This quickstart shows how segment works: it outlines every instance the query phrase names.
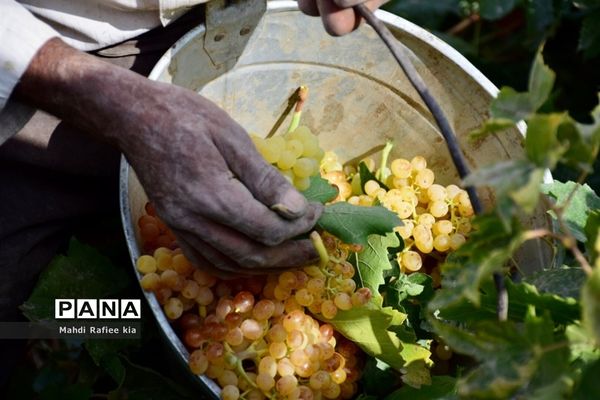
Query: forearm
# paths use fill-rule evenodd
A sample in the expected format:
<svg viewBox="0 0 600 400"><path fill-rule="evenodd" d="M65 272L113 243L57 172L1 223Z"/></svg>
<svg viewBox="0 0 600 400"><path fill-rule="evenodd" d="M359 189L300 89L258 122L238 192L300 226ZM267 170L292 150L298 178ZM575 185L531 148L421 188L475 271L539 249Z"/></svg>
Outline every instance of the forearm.
<svg viewBox="0 0 600 400"><path fill-rule="evenodd" d="M137 112L136 108L142 95L147 97L152 82L137 74L122 68L110 64L70 47L56 37L47 42L36 54L14 91L14 96L21 101L48 112L79 128L83 133L95 136L119 145L125 132L121 132L123 125L123 119Z"/></svg>

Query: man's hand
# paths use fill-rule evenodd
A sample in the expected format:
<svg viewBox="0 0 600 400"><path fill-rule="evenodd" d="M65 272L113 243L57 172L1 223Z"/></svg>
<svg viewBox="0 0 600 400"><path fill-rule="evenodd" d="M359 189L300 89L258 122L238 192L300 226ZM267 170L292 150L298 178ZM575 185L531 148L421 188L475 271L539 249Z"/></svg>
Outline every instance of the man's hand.
<svg viewBox="0 0 600 400"><path fill-rule="evenodd" d="M53 39L44 45L32 62L15 92L18 98L58 116L82 130L118 146L136 171L142 185L161 217L174 232L185 254L200 267L212 267L222 274L257 273L277 268L301 266L318 257L310 240L289 240L310 230L320 215L323 206L307 202L282 176L259 155L244 129L213 103L193 92L176 86L154 82L124 69L110 65L71 48L58 39Z"/></svg>
<svg viewBox="0 0 600 400"><path fill-rule="evenodd" d="M326 0L298 0L298 4L301 11L306 14L312 16L321 16L325 29L330 35L337 36L341 36L351 32L357 28L361 22L361 17L355 13L351 6L347 7L341 6L343 4L349 4L360 3L364 1ZM370 10L375 10L388 0L365 0L364 3Z"/></svg>

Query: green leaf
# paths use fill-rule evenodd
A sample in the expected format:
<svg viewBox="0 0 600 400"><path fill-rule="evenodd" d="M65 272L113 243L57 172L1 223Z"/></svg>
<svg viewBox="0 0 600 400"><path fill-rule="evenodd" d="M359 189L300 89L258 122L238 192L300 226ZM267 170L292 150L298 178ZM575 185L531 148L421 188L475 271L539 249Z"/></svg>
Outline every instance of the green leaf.
<svg viewBox="0 0 600 400"><path fill-rule="evenodd" d="M501 18L505 16L514 9L516 4L516 0L479 0L480 10L480 14L482 18L489 20L496 20Z"/></svg>
<svg viewBox="0 0 600 400"><path fill-rule="evenodd" d="M318 202L322 203L326 203L334 199L338 194L339 191L336 185L331 185L328 181L322 178L318 175L310 177L310 184L309 188L302 192L308 201Z"/></svg>
<svg viewBox="0 0 600 400"><path fill-rule="evenodd" d="M137 341L120 339L110 340L89 339L85 342L85 346L90 356L96 365L105 370L114 380L119 386L122 384L125 378L125 368L119 356L119 351L133 344L137 344Z"/></svg>
<svg viewBox="0 0 600 400"><path fill-rule="evenodd" d="M91 247L81 243L75 239L71 239L66 255L59 255L55 257L41 275L29 299L20 307L26 317L33 321L54 319L54 299L59 298L106 298L117 294L128 285L129 277L124 270L113 265L110 260Z"/></svg>
<svg viewBox="0 0 600 400"><path fill-rule="evenodd" d="M584 230L586 237L586 248L588 255L588 259L594 262L598 256L598 252L596 249L596 243L600 227L600 209L590 210L586 223Z"/></svg>
<svg viewBox="0 0 600 400"><path fill-rule="evenodd" d="M369 170L367 166L364 162L360 162L359 165L359 174L361 181L361 188L364 193L364 187L366 183L370 180L373 180L377 182L381 188L385 189L386 191L390 189L382 182Z"/></svg>
<svg viewBox="0 0 600 400"><path fill-rule="evenodd" d="M525 148L528 159L539 167L553 169L556 165L567 148L566 146L560 143L557 137L558 128L567 118L566 114L556 114L536 114L529 119L525 143Z"/></svg>
<svg viewBox="0 0 600 400"><path fill-rule="evenodd" d="M597 360L584 368L580 381L574 393L573 400L577 400L600 399L600 386L598 383L598 379L600 376L600 360Z"/></svg>
<svg viewBox="0 0 600 400"><path fill-rule="evenodd" d="M578 48L583 51L586 58L592 58L598 56L600 53L600 9L599 9L587 15L583 20L579 39Z"/></svg>
<svg viewBox="0 0 600 400"><path fill-rule="evenodd" d="M544 62L542 54L542 48L539 48L530 71L528 86L528 92L533 110L531 111L537 111L546 101L550 95L555 81L555 74Z"/></svg>
<svg viewBox="0 0 600 400"><path fill-rule="evenodd" d="M552 182L554 183L542 185L542 192L554 198L558 207L564 207L566 201L574 190L575 191L569 203L563 212L563 219L577 240L585 243L587 239L585 232L585 227L590 211L600 208L600 199L587 184L581 185L570 181L565 183L557 181Z"/></svg>
<svg viewBox="0 0 600 400"><path fill-rule="evenodd" d="M407 316L389 307L383 308L378 300L374 299L362 307L356 307L346 311L339 311L334 319L321 319L334 326L337 331L347 338L355 342L367 353L372 356L380 359L397 370L412 360L405 360L402 355L404 346L396 334L388 330L391 325L401 325ZM422 356L428 358L429 354L424 352Z"/></svg>
<svg viewBox="0 0 600 400"><path fill-rule="evenodd" d="M483 167L471 173L464 181L465 185L482 186L488 186L495 189L496 203L496 211L501 218L502 224L508 229L510 225L512 217L517 214L520 209L529 214L533 212L539 201L539 187L543 180L544 170L525 160L508 160L510 161L500 162Z"/></svg>
<svg viewBox="0 0 600 400"><path fill-rule="evenodd" d="M381 206L366 207L356 206L343 202L339 202L325 206L323 213L316 224L321 228L337 237L345 243L352 244L358 244L366 246L368 236L373 234L382 235L393 231L393 228L402 224L401 221L395 213Z"/></svg>
<svg viewBox="0 0 600 400"><path fill-rule="evenodd" d="M578 301L574 298L566 298L550 293L540 293L536 287L526 282L515 283L507 279L505 283L508 296L508 319L516 321L524 321L529 307L533 306L540 312L548 312L554 322L564 324L570 323L579 319L581 310ZM440 318L463 322L474 322L488 319L492 320L496 318L497 292L491 279L481 284L481 299L478 307L466 299L441 310L439 314Z"/></svg>
<svg viewBox="0 0 600 400"><path fill-rule="evenodd" d="M474 230L468 241L455 252L451 254L441 268L443 274L442 289L438 291L429 304L429 310L434 312L465 300L472 302L475 306L479 306L481 293L480 288L482 283L489 280L493 272L501 271L514 252L524 240L517 222L513 220L510 231L505 230L497 215L484 215L473 219Z"/></svg>
<svg viewBox="0 0 600 400"><path fill-rule="evenodd" d="M423 386L418 389L408 386L404 386L394 392L385 398L384 400L431 400L442 399L451 394L456 394L456 378L449 376L432 376L431 383L430 385Z"/></svg>
<svg viewBox="0 0 600 400"><path fill-rule="evenodd" d="M597 346L600 346L600 267L595 267L582 289L581 301L582 311L582 324L587 331L589 335L595 339Z"/></svg>
<svg viewBox="0 0 600 400"><path fill-rule="evenodd" d="M380 399L392 392L395 388L401 384L400 375L387 364L379 360L370 357L367 361L365 366L362 371L361 381L362 387L364 392L372 396L375 396L375 399Z"/></svg>
<svg viewBox="0 0 600 400"><path fill-rule="evenodd" d="M400 241L396 234L388 234L384 236L374 235L369 236L367 245L359 252L355 254L355 265L363 287L369 288L375 297L379 297L380 286L385 283L384 278L385 271L393 270L388 257L388 248L393 248L398 246Z"/></svg>
<svg viewBox="0 0 600 400"><path fill-rule="evenodd" d="M551 294L565 298L570 298L579 299L580 295L580 290L586 277L583 271L579 268L575 268L564 266L560 268L542 270L527 279L527 281L536 287L541 294Z"/></svg>
<svg viewBox="0 0 600 400"><path fill-rule="evenodd" d="M495 132L510 127L519 121L530 118L547 100L553 87L555 80L555 73L543 63L542 50L540 47L531 68L529 78L528 92L518 92L509 87L502 87L496 98L492 102L490 109L490 118L478 129L471 133L472 138L479 138L489 133ZM501 0L496 3L504 3Z"/></svg>
<svg viewBox="0 0 600 400"><path fill-rule="evenodd" d="M524 324L517 324L513 322L484 321L474 325L468 331L433 319L432 323L442 339L456 352L468 355L479 361L480 365L459 380L458 392L461 397L469 398L502 399L510 398L518 391L533 392L561 377L568 365L568 348L558 344L565 340L560 336L554 337L554 325L548 314L538 317L529 312ZM526 394L522 398L528 398Z"/></svg>

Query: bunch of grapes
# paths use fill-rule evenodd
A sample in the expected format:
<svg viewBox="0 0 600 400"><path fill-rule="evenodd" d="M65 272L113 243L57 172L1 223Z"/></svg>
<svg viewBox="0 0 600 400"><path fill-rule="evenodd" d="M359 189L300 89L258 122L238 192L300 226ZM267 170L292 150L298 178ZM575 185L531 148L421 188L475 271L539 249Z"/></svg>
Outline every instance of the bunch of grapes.
<svg viewBox="0 0 600 400"><path fill-rule="evenodd" d="M467 192L455 185L444 186L434 183L435 173L427 167L427 161L421 155L408 160L400 158L392 161L389 170L382 165L385 184L390 190L384 188L375 180L370 180L364 183L364 191L360 176L353 167L342 167L334 153L327 152L321 164L323 177L339 188L339 194L335 201L346 201L351 204L365 206L380 204L397 214L404 224L395 229L405 241L404 250L398 254L398 262L403 271L408 273L421 270L423 263L423 256L434 251L444 254L461 246L471 230L471 220L474 212ZM371 158L364 161L370 171L375 172L375 163ZM439 278L439 270L435 270L432 277Z"/></svg>
<svg viewBox="0 0 600 400"><path fill-rule="evenodd" d="M293 131L282 136L275 136L270 138L264 139L252 134L251 137L257 149L266 161L274 166L299 190L306 190L310 185L310 177L319 174L319 164L324 154L323 150L319 146L318 138L305 126L299 126Z"/></svg>
<svg viewBox="0 0 600 400"><path fill-rule="evenodd" d="M367 304L372 296L369 288L356 288L354 267L347 260L350 253L359 250L358 246L345 245L331 235L314 233L310 235L322 257L320 264L270 275L231 280L222 280L192 265L173 242L169 242L169 247L157 247L158 241L154 239L145 244L146 253L137 260L136 267L142 275L141 287L155 294L167 318L178 327L182 340L190 351L189 366L194 374L204 374L217 382L222 389L222 399L278 399L351 398L356 393L362 358L358 347L335 332L330 324L319 322L313 315L326 319L334 318L339 310L347 310ZM172 234L155 214L151 204L146 205L147 214L139 219L140 232L147 229L146 224L158 224L165 231L161 234L170 238Z"/></svg>

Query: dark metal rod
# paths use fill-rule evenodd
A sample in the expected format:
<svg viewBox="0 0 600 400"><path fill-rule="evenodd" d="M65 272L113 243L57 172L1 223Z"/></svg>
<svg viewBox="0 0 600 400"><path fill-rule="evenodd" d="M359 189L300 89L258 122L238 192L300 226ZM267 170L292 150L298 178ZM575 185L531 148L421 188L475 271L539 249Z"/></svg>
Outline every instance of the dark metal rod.
<svg viewBox="0 0 600 400"><path fill-rule="evenodd" d="M425 103L433 116L447 145L451 157L461 179L465 178L470 172L452 128L442 109L430 92L425 83L409 59L407 52L399 43L382 21L378 19L368 7L362 3L354 6L354 10L370 24L386 45L419 95ZM493 276L497 292L497 315L499 320L507 320L508 296L504 282L504 275L496 272ZM484 211L475 187L467 186L466 188L475 213L479 215Z"/></svg>

